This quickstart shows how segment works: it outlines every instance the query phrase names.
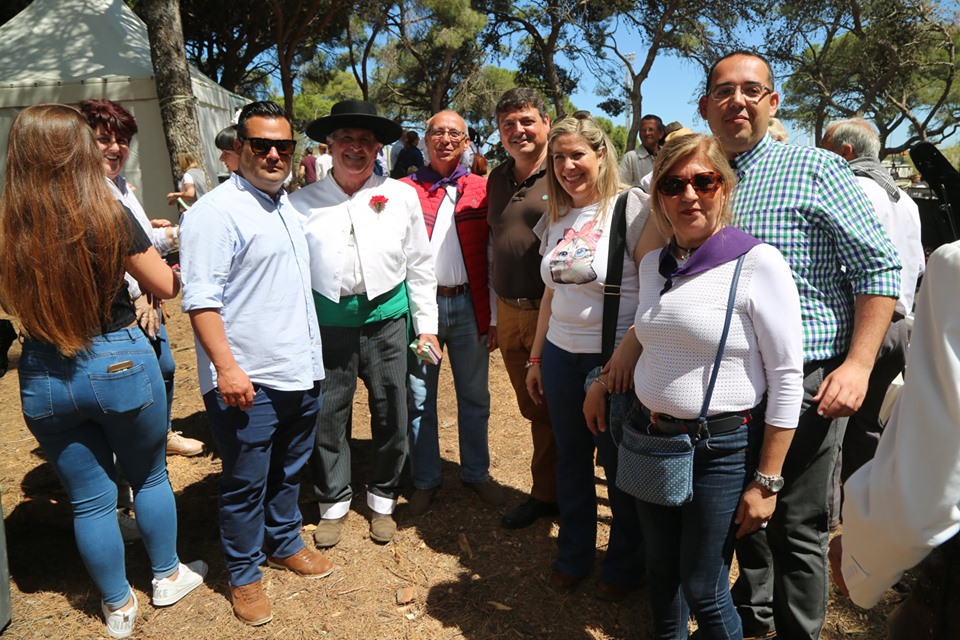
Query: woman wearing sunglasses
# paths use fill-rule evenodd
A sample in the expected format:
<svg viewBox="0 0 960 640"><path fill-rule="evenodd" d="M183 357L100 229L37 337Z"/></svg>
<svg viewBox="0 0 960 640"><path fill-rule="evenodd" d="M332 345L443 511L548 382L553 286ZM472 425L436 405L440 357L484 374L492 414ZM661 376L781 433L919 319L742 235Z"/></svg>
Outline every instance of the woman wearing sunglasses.
<svg viewBox="0 0 960 640"><path fill-rule="evenodd" d="M554 124L549 134L548 211L534 230L542 240L541 276L546 284L534 342L528 364L527 389L535 403L547 402L557 448L557 500L561 516L557 556L551 579L553 588L569 592L592 572L596 553L597 513L593 451L598 448L608 481L609 502L613 513L609 542L595 593L603 599L617 600L642 582L643 553L634 499L615 487L617 454L609 433L590 434L584 419L584 380L592 369L605 365L601 354L603 305L614 208L620 193L630 187L620 184L616 153L607 136L590 117L568 117ZM626 246L621 275L622 288L617 327L617 337L625 336L633 320L638 294L637 263L643 254L664 243L653 224L648 224L647 195L634 188L628 193L626 211ZM636 357L612 358L608 379L610 388L623 393L629 389Z"/></svg>
<svg viewBox="0 0 960 640"><path fill-rule="evenodd" d="M656 158L652 182L652 217L660 230L671 238L668 246L645 256L640 265L640 290L634 330L643 348L635 372L635 391L641 405L632 426L653 435L690 434L693 444L693 500L674 508L637 500L646 548L647 582L657 639L685 638L688 612L696 614L701 638L742 638L741 623L729 593L728 579L735 538L750 534L761 528L774 512L777 491L782 487L781 468L798 420L802 391L802 335L799 298L790 270L778 251L730 225L735 177L715 138L692 134L671 139ZM742 257L733 310L712 395L704 403L724 331L731 285ZM697 421L706 403L706 430Z"/></svg>
<svg viewBox="0 0 960 640"><path fill-rule="evenodd" d="M25 420L66 489L74 514L74 531L78 550L101 595L101 607L110 637L128 637L132 632L139 605L125 575L123 543L116 515L117 495L114 455L121 464L135 496L137 518L153 571L153 605L171 606L201 584L208 567L201 561L181 565L177 555L177 513L165 463L166 405L163 380L152 345L137 326L123 272L133 275L144 291L165 299L177 295L181 282L161 258L136 220L113 196L102 178L104 157L85 118L73 107L50 104L27 107L17 116L10 131L0 210L0 300L20 320L25 336L19 367L22 409ZM57 149L56 154L38 154L36 149Z"/></svg>

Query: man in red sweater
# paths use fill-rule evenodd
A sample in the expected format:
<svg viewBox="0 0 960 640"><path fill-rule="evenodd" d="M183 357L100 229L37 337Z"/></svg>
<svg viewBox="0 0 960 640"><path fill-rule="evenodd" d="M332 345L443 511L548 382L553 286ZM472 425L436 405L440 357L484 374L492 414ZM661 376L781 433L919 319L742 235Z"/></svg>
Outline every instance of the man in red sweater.
<svg viewBox="0 0 960 640"><path fill-rule="evenodd" d="M490 408L488 381L489 348L487 337L491 316L491 301L488 280L487 246L488 242L486 179L468 172L459 162L469 143L465 121L454 111L441 111L427 122L426 141L431 162L402 180L415 188L419 197L436 266L440 345L446 345L454 379L457 401L461 475L462 482L488 504L500 507L506 501L503 492L489 477L488 421ZM415 488L407 511L412 515L424 514L431 504L441 483L441 464L437 415L437 394L439 365L419 363L409 371L412 478Z"/></svg>

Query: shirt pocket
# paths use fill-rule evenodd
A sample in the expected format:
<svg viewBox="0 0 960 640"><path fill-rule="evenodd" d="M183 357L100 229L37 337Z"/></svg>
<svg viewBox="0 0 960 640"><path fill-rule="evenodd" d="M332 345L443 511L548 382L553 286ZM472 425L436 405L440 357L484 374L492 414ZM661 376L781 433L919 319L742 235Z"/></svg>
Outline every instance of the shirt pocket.
<svg viewBox="0 0 960 640"><path fill-rule="evenodd" d="M88 373L89 379L94 394L102 411L106 414L122 414L141 410L151 405L154 400L149 377L145 370L144 366L141 362L129 370L113 373Z"/></svg>

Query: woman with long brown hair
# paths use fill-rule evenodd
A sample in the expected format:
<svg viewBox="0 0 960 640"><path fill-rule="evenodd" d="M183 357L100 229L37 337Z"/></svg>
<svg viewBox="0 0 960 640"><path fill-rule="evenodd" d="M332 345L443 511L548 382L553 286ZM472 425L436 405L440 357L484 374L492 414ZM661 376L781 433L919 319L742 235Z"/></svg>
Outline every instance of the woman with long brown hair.
<svg viewBox="0 0 960 640"><path fill-rule="evenodd" d="M138 329L123 272L133 275L145 291L164 299L178 294L180 281L163 261L131 214L114 199L103 179L103 156L87 123L76 108L48 103L23 109L10 130L0 208L0 300L19 321L25 336L19 367L22 408L25 421L66 488L74 513L74 530L78 549L102 596L101 606L110 637L126 637L132 633L138 603L125 576L123 544L116 516L115 455L133 489L138 522L153 570L153 605L172 605L200 584L208 566L201 561L181 565L176 552L176 509L165 466L165 393L157 359L147 337ZM38 154L36 149L58 149L56 154Z"/></svg>

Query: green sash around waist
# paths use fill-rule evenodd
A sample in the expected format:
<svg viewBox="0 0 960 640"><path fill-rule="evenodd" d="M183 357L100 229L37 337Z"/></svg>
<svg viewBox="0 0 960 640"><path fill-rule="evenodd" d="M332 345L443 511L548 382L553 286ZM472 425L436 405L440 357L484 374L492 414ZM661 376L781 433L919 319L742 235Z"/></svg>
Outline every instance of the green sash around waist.
<svg viewBox="0 0 960 640"><path fill-rule="evenodd" d="M359 327L376 322L403 317L408 314L409 306L405 283L402 282L391 290L378 296L371 300L365 294L342 296L339 302L334 302L314 291L313 293L319 326Z"/></svg>

